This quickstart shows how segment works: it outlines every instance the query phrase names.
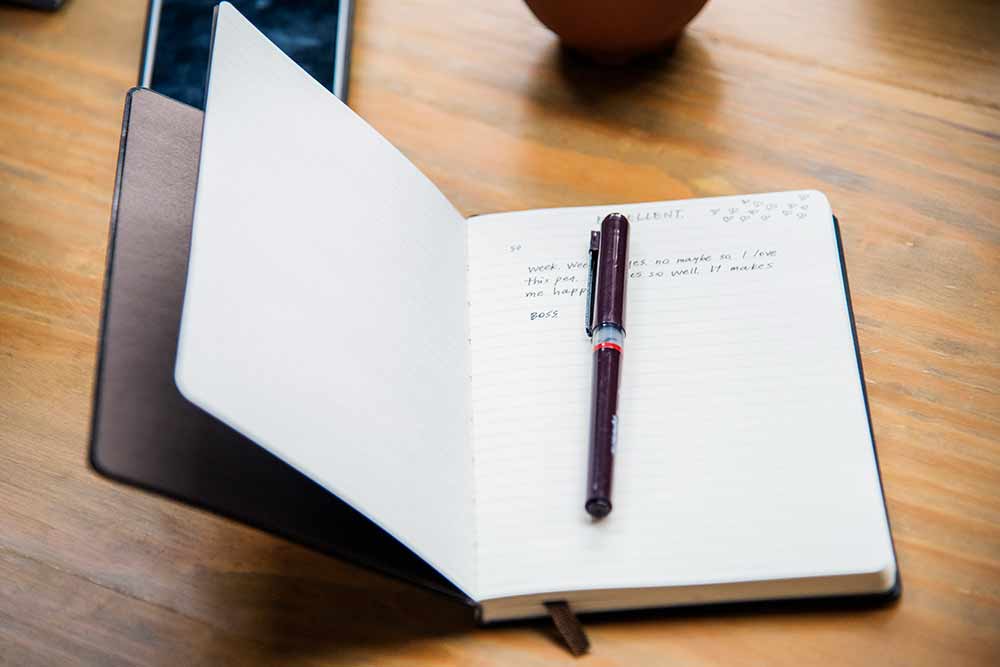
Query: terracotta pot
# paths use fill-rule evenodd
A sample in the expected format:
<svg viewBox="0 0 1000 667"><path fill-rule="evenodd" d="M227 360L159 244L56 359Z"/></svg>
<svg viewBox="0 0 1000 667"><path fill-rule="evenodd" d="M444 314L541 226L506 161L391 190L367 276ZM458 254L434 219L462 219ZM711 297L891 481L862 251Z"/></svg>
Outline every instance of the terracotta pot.
<svg viewBox="0 0 1000 667"><path fill-rule="evenodd" d="M686 26L706 4L707 0L524 0L540 21L559 36L566 46L602 62L623 62L639 55L672 48Z"/></svg>

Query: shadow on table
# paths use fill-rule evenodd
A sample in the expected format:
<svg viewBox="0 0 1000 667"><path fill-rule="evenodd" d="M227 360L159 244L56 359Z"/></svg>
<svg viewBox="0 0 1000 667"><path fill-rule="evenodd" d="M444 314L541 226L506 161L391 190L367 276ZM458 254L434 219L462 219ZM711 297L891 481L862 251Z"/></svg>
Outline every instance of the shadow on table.
<svg viewBox="0 0 1000 667"><path fill-rule="evenodd" d="M696 196L692 180L699 175L725 172L726 147L730 139L719 116L725 113L726 84L702 39L697 35L685 35L671 53L655 54L621 66L599 65L553 43L535 58L523 89L523 102L518 108L518 116L507 124L518 142L508 154L510 162L504 166L519 189L518 207L543 207L665 200Z"/></svg>
<svg viewBox="0 0 1000 667"><path fill-rule="evenodd" d="M234 638L240 647L236 651L242 658L265 664L283 664L349 655L370 647L385 652L402 647L419 662L431 662L442 659L439 639L476 630L473 610L460 601L370 572L295 545L265 540L267 553L247 553L248 571L224 572L204 569L195 574L200 586L212 599L213 615L221 618L213 625L222 629L217 638L219 653L232 654ZM234 554L235 563L243 559Z"/></svg>
<svg viewBox="0 0 1000 667"><path fill-rule="evenodd" d="M596 114L610 122L627 125L643 109L697 98L699 106L713 108L718 103L723 85L709 52L698 37L686 34L669 50L641 57L624 65L604 65L596 63L577 53L556 44L538 64L538 75L530 97L548 107L557 107L573 113Z"/></svg>
<svg viewBox="0 0 1000 667"><path fill-rule="evenodd" d="M221 643L231 642L233 633L237 634L248 657L263 664L271 664L349 656L371 650L387 653L403 649L418 665L444 661L450 656L445 639L475 632L502 633L507 629L530 628L562 648L562 642L548 619L504 622L481 629L474 621L473 609L454 599L376 574L291 544L271 542L267 554L248 554L248 559L257 565L252 572L204 572L203 586L211 588L218 614L228 615ZM895 603L891 598L848 597L840 598L721 604L703 606L587 614L583 619L585 627L624 623L637 628L654 624L667 631L676 623L702 622L712 624L753 621L772 616L806 622L846 613L851 615L887 609Z"/></svg>

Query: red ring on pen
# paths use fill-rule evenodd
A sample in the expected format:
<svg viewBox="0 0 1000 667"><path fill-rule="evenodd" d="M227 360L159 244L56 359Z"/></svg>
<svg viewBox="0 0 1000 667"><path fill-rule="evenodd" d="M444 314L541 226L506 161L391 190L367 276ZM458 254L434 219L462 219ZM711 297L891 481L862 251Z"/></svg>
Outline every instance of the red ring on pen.
<svg viewBox="0 0 1000 667"><path fill-rule="evenodd" d="M610 342L603 342L601 343L595 344L592 351L596 352L602 349L612 349L617 351L621 353L623 351L621 346L616 343Z"/></svg>

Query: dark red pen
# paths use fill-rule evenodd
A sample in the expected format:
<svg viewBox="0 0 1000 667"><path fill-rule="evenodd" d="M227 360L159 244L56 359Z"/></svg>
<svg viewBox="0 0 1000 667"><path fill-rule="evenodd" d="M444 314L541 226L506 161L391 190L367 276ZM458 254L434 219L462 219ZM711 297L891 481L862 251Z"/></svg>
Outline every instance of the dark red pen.
<svg viewBox="0 0 1000 667"><path fill-rule="evenodd" d="M607 516L612 510L611 495L614 459L617 443L619 390L624 337L624 322L628 258L629 222L621 213L613 213L604 218L600 232L591 232L590 257L590 279L586 329L593 343L593 380L588 472L585 509L593 517L599 519Z"/></svg>

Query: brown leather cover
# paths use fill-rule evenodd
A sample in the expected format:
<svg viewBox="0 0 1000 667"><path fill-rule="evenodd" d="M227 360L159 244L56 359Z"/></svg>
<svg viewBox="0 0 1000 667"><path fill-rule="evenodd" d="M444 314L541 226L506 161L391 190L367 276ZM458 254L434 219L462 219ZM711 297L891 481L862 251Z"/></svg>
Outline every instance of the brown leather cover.
<svg viewBox="0 0 1000 667"><path fill-rule="evenodd" d="M173 375L189 247L203 113L147 89L132 89L126 100L110 232L104 301L91 434L90 463L99 473L216 512L316 549L465 600L460 591L390 535L305 476L185 400L175 386Z"/></svg>

